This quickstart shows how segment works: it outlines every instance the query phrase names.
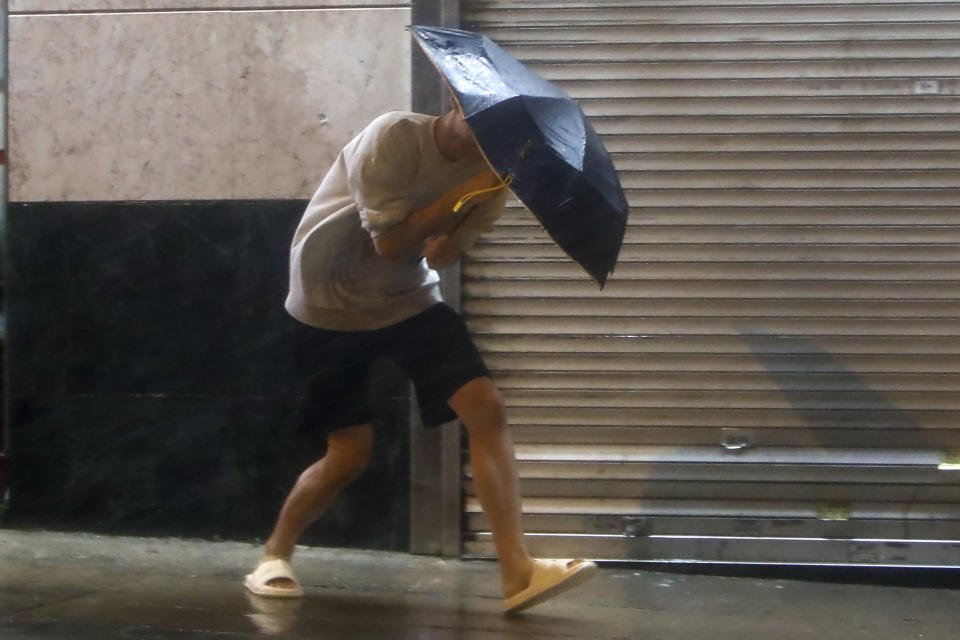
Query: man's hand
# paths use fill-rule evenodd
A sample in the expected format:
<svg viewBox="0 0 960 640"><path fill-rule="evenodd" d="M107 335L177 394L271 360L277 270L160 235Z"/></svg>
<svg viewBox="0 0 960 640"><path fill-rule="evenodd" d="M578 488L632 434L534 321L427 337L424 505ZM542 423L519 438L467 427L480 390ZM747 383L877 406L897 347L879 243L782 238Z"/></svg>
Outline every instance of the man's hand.
<svg viewBox="0 0 960 640"><path fill-rule="evenodd" d="M433 269L440 269L448 267L454 264L461 257L462 252L456 242L448 235L441 235L441 236L430 239L424 247L421 254L426 258L428 266Z"/></svg>
<svg viewBox="0 0 960 640"><path fill-rule="evenodd" d="M422 245L425 240L451 233L462 221L463 217L478 203L493 197L493 192L480 194L470 199L468 208L457 214L453 214L453 208L462 197L474 191L495 187L503 183L492 171L486 170L476 175L468 181L456 186L427 206L411 213L406 220L396 225L380 236L373 238L375 249L380 255L389 260L403 259Z"/></svg>
<svg viewBox="0 0 960 640"><path fill-rule="evenodd" d="M484 170L469 180L459 185L454 189L458 192L457 199L473 191L488 189L499 186L503 183L499 177L493 172L489 170ZM484 195L483 199L487 199L493 195Z"/></svg>
<svg viewBox="0 0 960 640"><path fill-rule="evenodd" d="M435 221L427 227L432 231L431 236L438 236L452 232L473 207L494 197L498 191L488 191L503 184L496 174L486 169L472 178L454 187L426 209L432 209L431 214ZM464 202L464 208L456 213L452 212L455 206L462 198L479 191Z"/></svg>

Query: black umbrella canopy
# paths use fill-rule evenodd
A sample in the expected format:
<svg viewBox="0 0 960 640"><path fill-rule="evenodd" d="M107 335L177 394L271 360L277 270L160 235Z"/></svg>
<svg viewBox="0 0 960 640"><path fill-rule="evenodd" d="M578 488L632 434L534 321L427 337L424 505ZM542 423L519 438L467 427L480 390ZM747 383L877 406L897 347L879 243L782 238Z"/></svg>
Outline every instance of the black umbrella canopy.
<svg viewBox="0 0 960 640"><path fill-rule="evenodd" d="M512 177L510 188L536 217L561 248L603 286L616 264L627 222L628 206L610 156L575 100L516 60L486 36L463 30L412 26L411 33L451 88L487 160L502 178Z"/></svg>

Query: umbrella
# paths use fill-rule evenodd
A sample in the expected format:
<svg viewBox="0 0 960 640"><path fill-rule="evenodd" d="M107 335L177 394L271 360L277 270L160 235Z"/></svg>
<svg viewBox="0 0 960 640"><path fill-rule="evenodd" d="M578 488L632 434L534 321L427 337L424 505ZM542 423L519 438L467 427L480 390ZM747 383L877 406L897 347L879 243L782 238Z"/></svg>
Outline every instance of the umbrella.
<svg viewBox="0 0 960 640"><path fill-rule="evenodd" d="M610 156L576 101L505 52L488 37L468 31L412 25L411 33L450 87L490 166L502 177L511 180L510 189L536 217L558 245L603 287L617 260L627 222L628 206Z"/></svg>

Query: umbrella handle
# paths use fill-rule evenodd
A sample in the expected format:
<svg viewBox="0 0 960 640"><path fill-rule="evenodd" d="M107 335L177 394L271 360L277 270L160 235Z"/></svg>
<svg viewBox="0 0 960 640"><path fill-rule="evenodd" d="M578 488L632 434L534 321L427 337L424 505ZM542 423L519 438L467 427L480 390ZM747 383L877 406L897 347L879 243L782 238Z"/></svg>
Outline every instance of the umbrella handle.
<svg viewBox="0 0 960 640"><path fill-rule="evenodd" d="M488 188L476 190L469 193L460 198L453 208L453 213L459 213L460 209L470 200L476 196L491 192L498 191L509 186L513 180L512 174L501 181L501 184Z"/></svg>

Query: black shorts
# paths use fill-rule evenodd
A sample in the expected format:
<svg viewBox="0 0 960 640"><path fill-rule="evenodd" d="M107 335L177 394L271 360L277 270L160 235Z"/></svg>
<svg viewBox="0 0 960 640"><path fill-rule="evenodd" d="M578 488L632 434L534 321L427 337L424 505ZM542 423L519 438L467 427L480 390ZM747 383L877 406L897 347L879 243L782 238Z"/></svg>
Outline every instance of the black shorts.
<svg viewBox="0 0 960 640"><path fill-rule="evenodd" d="M373 364L380 358L390 359L407 373L414 385L424 426L434 427L457 418L448 403L449 398L469 381L489 374L461 316L446 304L439 303L411 318L383 329L368 331L332 331L308 327L301 334L305 339L298 349L298 367L301 383L297 395L303 398L304 419L310 427L328 431L373 421L374 411L368 391L368 382Z"/></svg>

